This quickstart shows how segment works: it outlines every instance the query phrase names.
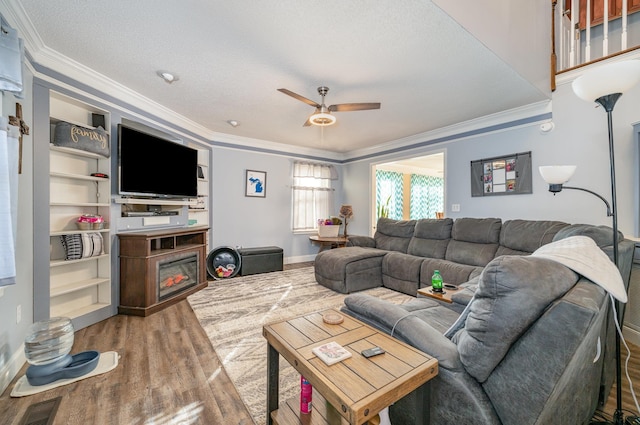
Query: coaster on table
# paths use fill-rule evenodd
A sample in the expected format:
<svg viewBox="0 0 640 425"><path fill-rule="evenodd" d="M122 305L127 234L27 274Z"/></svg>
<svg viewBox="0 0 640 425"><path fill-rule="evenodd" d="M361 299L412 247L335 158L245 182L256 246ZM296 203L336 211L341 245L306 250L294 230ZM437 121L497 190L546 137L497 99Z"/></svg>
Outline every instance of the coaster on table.
<svg viewBox="0 0 640 425"><path fill-rule="evenodd" d="M344 319L342 315L337 313L327 313L323 315L323 321L328 324L338 324L343 323Z"/></svg>

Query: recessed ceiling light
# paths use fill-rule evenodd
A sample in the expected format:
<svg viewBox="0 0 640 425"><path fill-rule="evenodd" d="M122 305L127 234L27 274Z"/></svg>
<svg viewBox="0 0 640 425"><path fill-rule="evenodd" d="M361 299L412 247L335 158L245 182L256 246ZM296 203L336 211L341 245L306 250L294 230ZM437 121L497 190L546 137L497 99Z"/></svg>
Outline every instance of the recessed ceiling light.
<svg viewBox="0 0 640 425"><path fill-rule="evenodd" d="M178 80L180 78L176 75L166 71L158 71L157 74L166 82L170 84Z"/></svg>
<svg viewBox="0 0 640 425"><path fill-rule="evenodd" d="M230 125L235 128L236 127L240 125L240 123L236 120L227 120L226 122Z"/></svg>

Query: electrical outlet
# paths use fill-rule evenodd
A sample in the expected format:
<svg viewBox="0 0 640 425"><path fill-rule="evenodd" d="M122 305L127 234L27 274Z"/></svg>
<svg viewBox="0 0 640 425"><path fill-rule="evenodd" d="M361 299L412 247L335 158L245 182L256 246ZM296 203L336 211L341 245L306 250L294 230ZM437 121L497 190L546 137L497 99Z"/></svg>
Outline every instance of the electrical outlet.
<svg viewBox="0 0 640 425"><path fill-rule="evenodd" d="M22 314L21 309L21 305L17 305L16 310L16 324L19 324L21 321L21 316Z"/></svg>
<svg viewBox="0 0 640 425"><path fill-rule="evenodd" d="M460 204L452 204L451 209L452 212L460 212Z"/></svg>

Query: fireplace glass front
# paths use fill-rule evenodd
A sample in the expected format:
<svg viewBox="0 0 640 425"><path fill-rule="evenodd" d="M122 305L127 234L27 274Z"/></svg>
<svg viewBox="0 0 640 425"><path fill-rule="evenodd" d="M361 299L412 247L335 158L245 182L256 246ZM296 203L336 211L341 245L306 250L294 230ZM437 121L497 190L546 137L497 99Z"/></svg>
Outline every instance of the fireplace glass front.
<svg viewBox="0 0 640 425"><path fill-rule="evenodd" d="M198 283L199 259L198 253L192 253L182 257L169 259L159 262L157 266L158 286L158 299L161 301Z"/></svg>

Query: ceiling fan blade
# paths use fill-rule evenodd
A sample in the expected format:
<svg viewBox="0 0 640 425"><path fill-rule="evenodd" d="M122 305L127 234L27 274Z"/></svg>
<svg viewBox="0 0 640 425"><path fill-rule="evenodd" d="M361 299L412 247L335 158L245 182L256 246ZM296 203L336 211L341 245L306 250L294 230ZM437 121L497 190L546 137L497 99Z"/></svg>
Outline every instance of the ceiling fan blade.
<svg viewBox="0 0 640 425"><path fill-rule="evenodd" d="M348 103L344 104L329 105L328 109L333 112L341 112L354 111L365 110L380 109L381 105L380 103Z"/></svg>
<svg viewBox="0 0 640 425"><path fill-rule="evenodd" d="M313 106L319 109L321 105L296 93L284 88L279 88L281 89L276 89L279 91L290 96L307 104Z"/></svg>

